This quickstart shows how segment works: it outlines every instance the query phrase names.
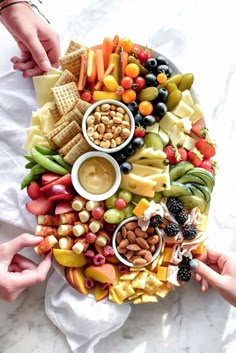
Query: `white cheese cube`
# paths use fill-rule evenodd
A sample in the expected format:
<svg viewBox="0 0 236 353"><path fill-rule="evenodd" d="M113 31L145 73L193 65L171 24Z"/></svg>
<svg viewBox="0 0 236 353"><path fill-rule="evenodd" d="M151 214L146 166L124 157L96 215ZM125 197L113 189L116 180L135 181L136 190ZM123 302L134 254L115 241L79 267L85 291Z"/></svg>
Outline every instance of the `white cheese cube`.
<svg viewBox="0 0 236 353"><path fill-rule="evenodd" d="M167 112L162 118L159 123L159 127L163 130L168 133L168 132L175 123L176 125L176 123L178 119L173 113L169 112Z"/></svg>
<svg viewBox="0 0 236 353"><path fill-rule="evenodd" d="M196 103L193 108L193 112L191 116L190 117L191 120L193 124L195 123L202 118L203 118L204 114L203 116L203 112L200 105L198 104L200 103Z"/></svg>
<svg viewBox="0 0 236 353"><path fill-rule="evenodd" d="M183 101L181 100L178 104L174 109L172 112L174 114L181 118L188 117L189 117L193 114L194 110L188 105Z"/></svg>
<svg viewBox="0 0 236 353"><path fill-rule="evenodd" d="M182 101L191 107L193 107L194 106L194 102L191 94L189 90L184 90L182 93Z"/></svg>

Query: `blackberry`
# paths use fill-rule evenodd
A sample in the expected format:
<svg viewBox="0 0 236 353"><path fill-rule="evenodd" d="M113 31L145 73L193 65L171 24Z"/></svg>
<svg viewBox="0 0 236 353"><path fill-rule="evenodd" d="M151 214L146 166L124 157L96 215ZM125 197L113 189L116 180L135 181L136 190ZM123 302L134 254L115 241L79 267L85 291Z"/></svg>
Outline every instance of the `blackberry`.
<svg viewBox="0 0 236 353"><path fill-rule="evenodd" d="M191 272L188 268L184 267L180 267L177 274L177 279L184 282L188 282L191 278Z"/></svg>
<svg viewBox="0 0 236 353"><path fill-rule="evenodd" d="M164 229L165 233L170 237L173 237L178 234L180 229L179 228L178 224L173 222L170 222L169 225L168 223Z"/></svg>
<svg viewBox="0 0 236 353"><path fill-rule="evenodd" d="M184 224L188 219L189 216L186 210L183 210L181 211L175 215L175 218L177 222L181 225L185 225Z"/></svg>
<svg viewBox="0 0 236 353"><path fill-rule="evenodd" d="M172 197L168 199L166 204L169 211L173 213L173 214L177 214L181 211L183 210L183 206L181 202L177 199L173 197Z"/></svg>
<svg viewBox="0 0 236 353"><path fill-rule="evenodd" d="M195 238L197 234L197 227L192 224L187 224L183 226L182 231L184 239L191 240Z"/></svg>
<svg viewBox="0 0 236 353"><path fill-rule="evenodd" d="M154 228L158 226L159 225L161 225L164 221L163 217L160 216L160 215L156 215L150 218L150 222L149 226Z"/></svg>
<svg viewBox="0 0 236 353"><path fill-rule="evenodd" d="M189 267L189 266L191 259L190 257L186 256L183 255L182 260L179 264L179 267Z"/></svg>

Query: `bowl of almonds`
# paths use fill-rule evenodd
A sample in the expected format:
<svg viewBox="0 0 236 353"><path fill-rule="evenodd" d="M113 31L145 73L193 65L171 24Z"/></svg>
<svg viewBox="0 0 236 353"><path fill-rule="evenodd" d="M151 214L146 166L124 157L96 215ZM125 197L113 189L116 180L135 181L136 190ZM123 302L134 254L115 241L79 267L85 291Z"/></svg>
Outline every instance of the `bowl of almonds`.
<svg viewBox="0 0 236 353"><path fill-rule="evenodd" d="M120 261L124 264L130 267L141 267L146 266L153 262L160 254L162 247L162 239L157 233L155 229L150 227L144 232L138 224L138 217L133 216L126 219L118 225L113 235L112 244L115 254Z"/></svg>
<svg viewBox="0 0 236 353"><path fill-rule="evenodd" d="M130 142L133 137L135 126L133 115L126 105L116 100L101 100L91 105L84 114L82 122L82 130L84 138L93 149L103 152L110 153L114 153L119 151L125 147Z"/></svg>

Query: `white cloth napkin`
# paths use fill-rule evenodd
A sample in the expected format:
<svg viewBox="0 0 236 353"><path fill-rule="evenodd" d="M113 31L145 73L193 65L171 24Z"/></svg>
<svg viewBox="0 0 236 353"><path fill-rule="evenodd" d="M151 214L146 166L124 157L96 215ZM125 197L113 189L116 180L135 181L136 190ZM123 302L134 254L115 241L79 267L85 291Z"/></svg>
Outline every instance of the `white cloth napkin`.
<svg viewBox="0 0 236 353"><path fill-rule="evenodd" d="M0 77L0 181L0 203L1 207L0 216L0 221L5 226L1 228L8 231L4 234L0 234L1 242L6 241L16 234L16 230L22 230L34 233L36 222L35 217L26 211L25 204L29 199L25 190L20 190L20 183L26 173L24 166L26 162L23 156L25 152L21 149L26 135L25 129L29 126L32 111L38 108L31 79L23 79L20 73L14 72L10 72ZM83 296L68 285L64 278L55 271L48 281L45 297L45 303L46 313L51 321L64 333L69 344L73 352L92 353L94 345L102 338L122 326L129 314L130 310L130 304L119 306L106 300L96 303L92 297ZM25 255L30 250L25 248Z"/></svg>

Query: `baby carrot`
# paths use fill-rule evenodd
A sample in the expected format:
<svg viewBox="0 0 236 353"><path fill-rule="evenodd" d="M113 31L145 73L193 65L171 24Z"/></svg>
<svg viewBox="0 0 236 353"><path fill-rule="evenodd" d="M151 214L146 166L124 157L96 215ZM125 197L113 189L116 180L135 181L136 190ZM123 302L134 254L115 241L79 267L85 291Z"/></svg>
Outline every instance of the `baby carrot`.
<svg viewBox="0 0 236 353"><path fill-rule="evenodd" d="M115 65L114 64L110 64L104 73L104 79L107 76L112 74L115 68ZM104 85L103 81L98 81L94 87L94 90L100 90L102 89Z"/></svg>
<svg viewBox="0 0 236 353"><path fill-rule="evenodd" d="M102 48L104 64L104 69L106 69L108 67L109 57L111 53L112 53L114 48L114 44L112 39L108 37L106 37L103 39Z"/></svg>
<svg viewBox="0 0 236 353"><path fill-rule="evenodd" d="M96 78L96 69L95 56L95 52L93 50L89 50L88 54L87 65L87 78L88 82L94 82Z"/></svg>
<svg viewBox="0 0 236 353"><path fill-rule="evenodd" d="M95 52L95 57L97 72L97 76L99 81L103 81L104 75L104 65L103 54L102 49L97 49Z"/></svg>
<svg viewBox="0 0 236 353"><path fill-rule="evenodd" d="M81 62L79 78L78 83L78 89L79 91L83 90L86 84L87 72L87 58L86 54L82 54L81 57Z"/></svg>
<svg viewBox="0 0 236 353"><path fill-rule="evenodd" d="M113 42L116 47L118 44L120 39L118 34L116 34L113 39Z"/></svg>
<svg viewBox="0 0 236 353"><path fill-rule="evenodd" d="M127 66L128 62L128 53L124 51L122 51L119 56L119 81L120 83L122 79L125 75L125 67Z"/></svg>

